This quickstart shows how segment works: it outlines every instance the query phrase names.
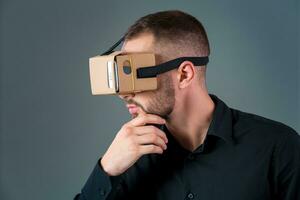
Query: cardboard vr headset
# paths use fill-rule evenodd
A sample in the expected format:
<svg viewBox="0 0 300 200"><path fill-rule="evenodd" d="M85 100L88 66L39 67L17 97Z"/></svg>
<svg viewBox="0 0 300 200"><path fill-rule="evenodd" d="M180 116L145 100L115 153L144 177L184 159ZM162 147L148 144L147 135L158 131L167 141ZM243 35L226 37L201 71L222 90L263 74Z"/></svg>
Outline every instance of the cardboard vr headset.
<svg viewBox="0 0 300 200"><path fill-rule="evenodd" d="M155 61L155 55L152 53L124 53L121 51L113 51L120 43L124 41L124 37L123 37L107 51L101 55L90 58L89 61L90 78L92 94L95 95L123 94L134 93L151 90L157 90L157 75L177 68L183 61L191 61L196 66L205 66L208 62L208 57L182 57L157 65Z"/></svg>

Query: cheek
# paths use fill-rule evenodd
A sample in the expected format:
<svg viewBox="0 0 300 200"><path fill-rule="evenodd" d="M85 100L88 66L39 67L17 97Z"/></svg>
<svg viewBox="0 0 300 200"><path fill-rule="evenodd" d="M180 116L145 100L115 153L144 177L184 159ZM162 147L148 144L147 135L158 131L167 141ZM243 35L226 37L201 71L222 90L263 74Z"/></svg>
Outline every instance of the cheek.
<svg viewBox="0 0 300 200"><path fill-rule="evenodd" d="M146 108L153 97L154 95L152 91L148 91L146 92L142 92L135 95L134 100L138 105L144 108Z"/></svg>
<svg viewBox="0 0 300 200"><path fill-rule="evenodd" d="M157 103L159 96L158 98L159 94L158 91L148 91L146 95L141 98L140 101L141 104L145 110L152 109L153 106L157 105Z"/></svg>

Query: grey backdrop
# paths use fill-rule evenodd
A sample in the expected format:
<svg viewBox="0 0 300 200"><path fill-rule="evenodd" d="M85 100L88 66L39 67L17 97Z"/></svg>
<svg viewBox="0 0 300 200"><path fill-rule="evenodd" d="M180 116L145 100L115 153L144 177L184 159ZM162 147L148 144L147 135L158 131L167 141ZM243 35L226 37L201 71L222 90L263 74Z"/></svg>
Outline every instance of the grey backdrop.
<svg viewBox="0 0 300 200"><path fill-rule="evenodd" d="M35 199L51 200L56 199L71 199L82 187L100 156L104 153L122 124L131 118L120 99L110 96L91 96L88 69L88 58L98 54L114 43L137 18L152 12L169 9L180 9L194 15L203 23L207 30L212 49L208 71L208 81L209 91L217 95L230 106L244 111L258 114L285 123L300 132L300 103L299 34L300 30L299 5L298 0L251 0L238 0L216 1L206 0L174 1L139 1L61 0L5 0L0 3L0 60L1 64L0 89L0 113L0 196L0 200Z"/></svg>

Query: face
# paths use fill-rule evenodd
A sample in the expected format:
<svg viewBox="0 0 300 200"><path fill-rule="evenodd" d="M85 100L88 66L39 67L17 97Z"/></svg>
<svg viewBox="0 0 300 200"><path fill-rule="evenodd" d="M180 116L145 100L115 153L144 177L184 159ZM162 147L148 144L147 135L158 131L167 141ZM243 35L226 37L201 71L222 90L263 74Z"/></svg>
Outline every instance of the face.
<svg viewBox="0 0 300 200"><path fill-rule="evenodd" d="M175 102L175 93L173 84L172 79L171 72L167 72L157 76L158 86L157 90L152 91L148 91L123 95L119 95L126 103L130 113L134 117L135 117L142 113L145 113L158 115L168 120L168 116L172 113ZM140 52L155 52L152 44L154 40L152 34L144 34L126 42L123 46L122 51L127 53Z"/></svg>

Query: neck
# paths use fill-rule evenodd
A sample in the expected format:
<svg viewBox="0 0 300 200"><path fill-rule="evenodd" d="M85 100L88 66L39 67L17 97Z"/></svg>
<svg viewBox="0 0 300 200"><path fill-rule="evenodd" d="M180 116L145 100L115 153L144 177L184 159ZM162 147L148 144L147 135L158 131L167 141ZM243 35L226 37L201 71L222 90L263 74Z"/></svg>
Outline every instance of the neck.
<svg viewBox="0 0 300 200"><path fill-rule="evenodd" d="M213 101L208 94L206 90L198 93L186 94L184 98L180 101L177 100L177 105L175 102L174 108L167 121L166 125L168 129L181 146L190 151L194 151L199 145L203 143L205 138L207 134L208 129L212 119L213 113L215 106Z"/></svg>

